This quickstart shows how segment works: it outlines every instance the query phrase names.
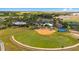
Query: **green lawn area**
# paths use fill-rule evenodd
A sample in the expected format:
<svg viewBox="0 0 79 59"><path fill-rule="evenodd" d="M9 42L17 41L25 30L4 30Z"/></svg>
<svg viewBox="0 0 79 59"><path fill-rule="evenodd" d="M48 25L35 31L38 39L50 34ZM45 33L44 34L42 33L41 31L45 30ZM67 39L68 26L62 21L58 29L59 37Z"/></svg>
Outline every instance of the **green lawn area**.
<svg viewBox="0 0 79 59"><path fill-rule="evenodd" d="M79 43L77 42L79 41L74 38L68 35L68 33L65 33L57 32L49 36L44 36L40 35L36 32L33 30L27 30L14 34L16 40L24 44L26 44L34 47L47 48L55 48L64 47L76 44L77 43Z"/></svg>
<svg viewBox="0 0 79 59"><path fill-rule="evenodd" d="M16 34L18 31L22 31L18 29L20 28L13 29L15 28L6 28L8 29L0 30L0 40L2 40L3 41L5 45L5 49L8 51L23 51L28 49L24 49L17 46L13 44L12 43L10 40L12 34Z"/></svg>
<svg viewBox="0 0 79 59"><path fill-rule="evenodd" d="M69 34L67 33L63 33L57 32L49 36L42 36L38 34L38 33L33 30L29 30L26 28L21 27L23 28L15 28L11 27L13 28L9 28L2 30L0 30L0 39L4 42L6 50L11 51L20 51L29 50L27 49L21 48L11 43L13 42L10 41L11 35L14 35L16 40L24 44L25 44L36 47L47 48L55 48L60 47L73 45L77 43L78 43L78 41L70 36L66 34Z"/></svg>
<svg viewBox="0 0 79 59"><path fill-rule="evenodd" d="M79 17L73 17L71 18L67 19L69 18L64 18L64 20L62 21L67 22L79 22Z"/></svg>
<svg viewBox="0 0 79 59"><path fill-rule="evenodd" d="M79 19L71 19L73 20L69 19L64 19L64 22L79 22Z"/></svg>

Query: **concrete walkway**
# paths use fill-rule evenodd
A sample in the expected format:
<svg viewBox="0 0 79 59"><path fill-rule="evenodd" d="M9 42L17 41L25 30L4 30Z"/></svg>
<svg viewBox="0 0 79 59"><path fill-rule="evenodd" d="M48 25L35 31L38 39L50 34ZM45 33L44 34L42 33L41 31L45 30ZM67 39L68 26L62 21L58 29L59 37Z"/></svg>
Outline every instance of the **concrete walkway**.
<svg viewBox="0 0 79 59"><path fill-rule="evenodd" d="M0 49L1 51L5 51L4 42L3 44L2 40L0 40Z"/></svg>

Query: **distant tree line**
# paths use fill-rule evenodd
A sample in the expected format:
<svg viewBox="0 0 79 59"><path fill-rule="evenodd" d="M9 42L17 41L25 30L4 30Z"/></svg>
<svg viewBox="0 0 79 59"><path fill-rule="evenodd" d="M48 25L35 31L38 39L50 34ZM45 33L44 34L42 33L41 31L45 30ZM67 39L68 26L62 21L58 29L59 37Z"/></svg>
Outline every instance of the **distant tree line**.
<svg viewBox="0 0 79 59"><path fill-rule="evenodd" d="M20 15L21 14L17 14L17 12L3 12L4 14L4 16L10 16L7 18L5 18L5 21L0 21L0 26L11 27L12 25L11 26L12 22L19 21L27 22L28 24L26 25L33 25L31 24L35 22L39 19L37 18L42 18L51 19L51 17L54 21L53 20L54 24L56 24L58 22L62 22L61 19L57 18L59 15L68 15L68 13L59 13L45 12L32 12L24 13ZM53 25L55 26L57 25Z"/></svg>

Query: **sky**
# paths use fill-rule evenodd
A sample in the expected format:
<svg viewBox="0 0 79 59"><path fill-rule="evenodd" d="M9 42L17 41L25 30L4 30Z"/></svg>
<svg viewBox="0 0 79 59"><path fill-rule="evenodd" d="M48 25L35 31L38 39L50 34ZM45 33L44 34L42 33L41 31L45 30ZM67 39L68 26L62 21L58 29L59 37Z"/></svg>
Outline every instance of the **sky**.
<svg viewBox="0 0 79 59"><path fill-rule="evenodd" d="M79 9L79 0L0 0L0 11L5 11L9 10L12 11L10 10L14 11L13 10L16 11L14 10L19 11L40 11L38 10L42 11L52 11L50 10L54 11L54 10L57 11L79 11L78 7ZM7 9L4 9L5 8ZM8 8L9 8L9 9L8 10ZM12 9L12 8L13 8L14 9ZM19 8L21 9L18 9ZM29 8L30 8L30 9L29 10ZM40 9L38 9L38 8L39 8ZM43 9L42 10L42 8L43 8ZM52 9L50 9L50 8L51 8ZM74 8L76 9L73 9Z"/></svg>
<svg viewBox="0 0 79 59"><path fill-rule="evenodd" d="M0 8L0 11L68 11L72 12L73 11L77 11L75 12L79 11L79 8Z"/></svg>
<svg viewBox="0 0 79 59"><path fill-rule="evenodd" d="M9 7L10 8L15 8L13 7L17 8L21 8L19 7L27 8L25 7L29 8L27 7L34 8L32 7L37 8L43 8L50 7L48 8L52 7L50 8L54 7L55 9L55 7L59 8L60 7L69 7L67 8L75 7L79 7L78 4L79 4L79 0L0 0L0 7L5 8Z"/></svg>

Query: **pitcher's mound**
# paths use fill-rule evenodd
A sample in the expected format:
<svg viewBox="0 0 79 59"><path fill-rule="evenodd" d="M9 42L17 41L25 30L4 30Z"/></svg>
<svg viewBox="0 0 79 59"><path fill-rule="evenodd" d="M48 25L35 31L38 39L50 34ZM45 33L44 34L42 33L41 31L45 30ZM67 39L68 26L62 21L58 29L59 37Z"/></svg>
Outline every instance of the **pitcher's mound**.
<svg viewBox="0 0 79 59"><path fill-rule="evenodd" d="M55 31L56 30L45 28L41 29L36 29L35 31L39 33L41 35L50 35L54 33Z"/></svg>

